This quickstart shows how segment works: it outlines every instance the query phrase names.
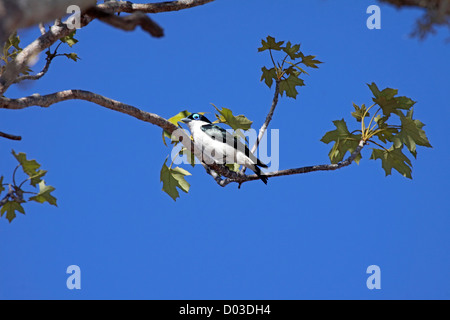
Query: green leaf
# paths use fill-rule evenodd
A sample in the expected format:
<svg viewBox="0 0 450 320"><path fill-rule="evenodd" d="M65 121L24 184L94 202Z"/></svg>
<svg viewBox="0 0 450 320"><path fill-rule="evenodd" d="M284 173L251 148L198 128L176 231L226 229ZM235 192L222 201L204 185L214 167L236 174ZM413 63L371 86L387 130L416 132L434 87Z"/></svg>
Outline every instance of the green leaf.
<svg viewBox="0 0 450 320"><path fill-rule="evenodd" d="M296 88L298 86L303 86L305 85L303 80L298 77L298 75L295 75L293 71L291 71L291 72L288 77L289 78L283 79L281 80L279 86L280 93L281 97L285 91L287 97L290 97L296 99L298 92Z"/></svg>
<svg viewBox="0 0 450 320"><path fill-rule="evenodd" d="M386 88L380 91L375 83L371 83L373 84L368 85L374 96L373 101L380 106L385 116L390 117L391 113L398 114L401 112L400 109L409 110L416 102L409 98L404 96L396 97L398 90L390 88Z"/></svg>
<svg viewBox="0 0 450 320"><path fill-rule="evenodd" d="M317 57L312 55L305 56L301 53L300 57L302 57L302 63L308 67L315 68L320 68L316 65L323 63L323 62L320 61L315 59Z"/></svg>
<svg viewBox="0 0 450 320"><path fill-rule="evenodd" d="M191 113L186 110L179 112L178 114L168 119L168 121L175 125L179 126L179 122L184 118L190 115ZM172 144L176 145L179 141L177 139L173 139L171 134L164 130L162 136L164 144L167 146L165 139L166 138L170 139Z"/></svg>
<svg viewBox="0 0 450 320"><path fill-rule="evenodd" d="M64 53L63 55L67 57L67 58L72 60L76 62L78 61L76 60L80 60L80 59L76 53L68 53L70 54Z"/></svg>
<svg viewBox="0 0 450 320"><path fill-rule="evenodd" d="M16 154L14 150L12 150L12 153L22 167L23 171L30 177L32 177L37 175L40 173L36 170L39 169L41 165L35 160L28 160L26 159L26 155L27 154L23 153Z"/></svg>
<svg viewBox="0 0 450 320"><path fill-rule="evenodd" d="M265 40L261 40L262 45L259 49L258 47L258 52L261 52L269 49L278 51L282 50L282 48L281 46L283 45L284 41L276 42L275 38L269 36L266 38L266 42Z"/></svg>
<svg viewBox="0 0 450 320"><path fill-rule="evenodd" d="M391 175L392 167L405 177L412 179L411 173L412 171L412 166L411 162L408 157L405 156L400 148L394 148L394 146L387 150L372 148L373 150L372 154L370 158L375 160L380 158L382 162L382 168L385 170L386 176Z"/></svg>
<svg viewBox="0 0 450 320"><path fill-rule="evenodd" d="M416 158L416 145L428 147L432 147L423 129L424 125L421 121L412 119L413 113L413 109L408 111L406 117L400 112L399 114L401 122L401 129L399 133L394 137L394 146L399 149L403 143Z"/></svg>
<svg viewBox="0 0 450 320"><path fill-rule="evenodd" d="M233 164L225 164L231 171L238 172L240 168L240 165L235 163L231 163Z"/></svg>
<svg viewBox="0 0 450 320"><path fill-rule="evenodd" d="M291 42L289 40L286 44L286 45L282 50L287 53L292 60L294 60L302 56L302 54L303 53L299 52L300 48L300 44L297 44L293 46L291 46Z"/></svg>
<svg viewBox="0 0 450 320"><path fill-rule="evenodd" d="M372 92L375 98L379 98L377 97L381 96L381 93L378 88L376 84L374 83L370 84L367 84L369 88Z"/></svg>
<svg viewBox="0 0 450 320"><path fill-rule="evenodd" d="M9 46L13 46L16 50L20 51L24 50L19 46L20 42L20 38L17 34L17 32L14 32L14 33L10 35L7 42Z"/></svg>
<svg viewBox="0 0 450 320"><path fill-rule="evenodd" d="M398 129L390 126L389 126L386 121L390 118L387 116L386 116L379 115L375 116L374 120L377 124L378 128L382 130L375 134L383 143L387 143L387 141L392 142L394 141L395 135L396 134L398 133Z"/></svg>
<svg viewBox="0 0 450 320"><path fill-rule="evenodd" d="M383 128L382 131L378 132L376 135L383 143L387 143L387 141L392 142L395 140L395 134L399 133L397 132L399 131L395 128L389 127L385 127L387 128Z"/></svg>
<svg viewBox="0 0 450 320"><path fill-rule="evenodd" d="M35 187L37 186L35 185L39 183L43 180L41 178L48 172L45 170L39 170L36 175L30 176L30 184Z"/></svg>
<svg viewBox="0 0 450 320"><path fill-rule="evenodd" d="M167 159L166 159L162 167L160 174L160 181L163 182L163 186L162 190L168 194L175 202L179 196L177 188L179 188L187 194L190 188L190 184L186 181L184 177L191 174L187 171L179 167L174 168L170 168L166 165Z"/></svg>
<svg viewBox="0 0 450 320"><path fill-rule="evenodd" d="M270 89L272 85L273 84L273 80L276 80L277 78L277 73L275 68L268 69L265 67L263 67L262 70L262 75L260 81L264 80L266 84Z"/></svg>
<svg viewBox="0 0 450 320"><path fill-rule="evenodd" d="M361 107L360 107L354 103L353 102L353 106L355 110L355 111L350 114L355 118L356 118L357 122L361 122L363 118L363 117L365 113L365 117L370 117L370 115L368 112L366 113L367 108L366 108L365 104L362 104Z"/></svg>
<svg viewBox="0 0 450 320"><path fill-rule="evenodd" d="M57 206L56 201L58 200L53 196L51 194L55 189L54 187L45 185L45 181L43 180L42 179L39 183L39 193L35 196L30 197L29 200L31 201L35 201L39 203L42 203L47 202L52 205Z"/></svg>
<svg viewBox="0 0 450 320"><path fill-rule="evenodd" d="M191 113L186 110L180 112L174 116L168 119L168 121L175 125L179 125L178 124L183 118L188 117Z"/></svg>
<svg viewBox="0 0 450 320"><path fill-rule="evenodd" d="M8 201L1 207L0 212L0 216L1 218L6 211L6 217L10 223L11 223L14 218L16 217L16 213L15 212L17 211L23 214L25 214L25 212L23 208L18 202L14 201Z"/></svg>
<svg viewBox="0 0 450 320"><path fill-rule="evenodd" d="M289 64L294 68L297 69L300 73L304 73L308 75L310 74L303 69L304 68L299 67L299 65L298 64L300 63L297 63L295 64L291 62L287 61L284 61Z"/></svg>
<svg viewBox="0 0 450 320"><path fill-rule="evenodd" d="M227 108L218 109L213 103L214 108L219 112L219 115L216 114L216 118L222 123L229 125L232 129L236 130L241 129L245 131L246 130L250 129L253 122L247 118L243 115L234 116L231 110Z"/></svg>
<svg viewBox="0 0 450 320"><path fill-rule="evenodd" d="M71 47L77 43L78 41L78 40L74 38L76 31L76 29L68 35L60 39L61 41L67 44Z"/></svg>
<svg viewBox="0 0 450 320"><path fill-rule="evenodd" d="M329 156L331 163L337 163L343 160L344 157L347 152L353 153L358 146L361 139L361 135L359 134L357 135L350 133L344 120L345 119L332 121L336 128L336 129L328 132L322 137L321 141L327 144L334 141L335 142L329 154ZM354 160L359 164L361 157L361 153Z"/></svg>
<svg viewBox="0 0 450 320"><path fill-rule="evenodd" d="M5 190L7 189L3 186L3 178L5 177L1 176L0 177L0 194Z"/></svg>

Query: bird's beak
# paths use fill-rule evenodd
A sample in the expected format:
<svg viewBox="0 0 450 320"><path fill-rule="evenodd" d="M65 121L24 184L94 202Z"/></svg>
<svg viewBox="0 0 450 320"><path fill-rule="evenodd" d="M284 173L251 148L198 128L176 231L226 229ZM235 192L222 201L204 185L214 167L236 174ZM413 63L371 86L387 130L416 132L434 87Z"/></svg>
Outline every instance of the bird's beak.
<svg viewBox="0 0 450 320"><path fill-rule="evenodd" d="M183 121L181 122L188 123L192 121L192 120L188 118L184 118L180 120Z"/></svg>

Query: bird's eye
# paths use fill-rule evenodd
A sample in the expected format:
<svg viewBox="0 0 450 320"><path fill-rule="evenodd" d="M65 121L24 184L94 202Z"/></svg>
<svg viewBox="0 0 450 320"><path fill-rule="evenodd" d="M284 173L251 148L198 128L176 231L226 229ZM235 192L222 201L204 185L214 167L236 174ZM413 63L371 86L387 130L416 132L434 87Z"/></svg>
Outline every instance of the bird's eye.
<svg viewBox="0 0 450 320"><path fill-rule="evenodd" d="M197 114L194 114L193 117L194 120L197 120L201 117Z"/></svg>

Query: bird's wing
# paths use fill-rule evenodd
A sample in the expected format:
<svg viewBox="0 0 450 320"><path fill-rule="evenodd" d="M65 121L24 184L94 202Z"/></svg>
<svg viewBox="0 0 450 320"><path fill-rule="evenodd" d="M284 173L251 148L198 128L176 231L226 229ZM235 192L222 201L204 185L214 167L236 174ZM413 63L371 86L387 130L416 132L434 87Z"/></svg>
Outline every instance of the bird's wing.
<svg viewBox="0 0 450 320"><path fill-rule="evenodd" d="M207 124L202 126L201 125L201 130L205 133L210 136L214 139L220 141L229 145L234 148L244 152L246 156L248 156L254 163L263 167L268 167L258 159L256 157L253 153L251 153L248 147L244 144L237 138L232 135L224 129L216 125L212 124Z"/></svg>

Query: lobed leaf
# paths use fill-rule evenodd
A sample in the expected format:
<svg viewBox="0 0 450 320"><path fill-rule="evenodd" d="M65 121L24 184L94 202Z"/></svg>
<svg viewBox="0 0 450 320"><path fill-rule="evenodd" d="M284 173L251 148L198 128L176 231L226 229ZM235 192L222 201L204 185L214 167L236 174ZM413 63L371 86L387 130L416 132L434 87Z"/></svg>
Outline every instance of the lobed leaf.
<svg viewBox="0 0 450 320"><path fill-rule="evenodd" d="M281 49L293 60L302 56L302 54L300 51L300 44L295 44L297 45L292 46L290 41L289 40L286 44L286 46Z"/></svg>
<svg viewBox="0 0 450 320"><path fill-rule="evenodd" d="M302 56L302 63L308 67L315 68L319 68L318 65L319 64L324 63L320 61L315 59L317 57L312 55L304 56L302 52L300 56L301 58Z"/></svg>
<svg viewBox="0 0 450 320"><path fill-rule="evenodd" d="M29 177L33 177L39 174L38 169L39 169L41 165L35 160L27 160L26 158L26 154L21 152L21 153L16 154L14 150L12 150L12 153L16 159L20 164L25 174L27 174Z"/></svg>
<svg viewBox="0 0 450 320"><path fill-rule="evenodd" d="M279 51L283 49L282 48L281 46L283 45L284 41L282 41L276 42L275 38L271 37L272 36L267 36L266 40L261 40L262 45L259 49L258 47L258 52L261 52L267 50L275 50Z"/></svg>
<svg viewBox="0 0 450 320"><path fill-rule="evenodd" d="M356 135L349 132L346 123L344 119L332 121L336 128L336 129L328 132L322 137L321 141L327 144L331 142L335 142L329 154L329 156L331 163L337 163L343 160L344 157L347 152L352 153L355 151L358 146L361 139L361 134ZM360 162L361 156L360 153L355 159L356 164Z"/></svg>
<svg viewBox="0 0 450 320"><path fill-rule="evenodd" d="M42 203L47 202L52 205L57 206L57 202L56 204L57 199L52 195L51 194L55 189L54 187L47 185L45 185L45 181L43 180L39 182L39 193L36 195L29 198L30 201L35 201L39 203Z"/></svg>
<svg viewBox="0 0 450 320"><path fill-rule="evenodd" d="M372 148L373 151L370 159L376 160L377 159L381 159L382 163L382 168L385 170L386 176L391 175L392 168L394 169L407 178L412 179L412 174L411 176L412 168L412 164L409 158L404 155L401 148L396 148L393 146L387 150Z"/></svg>
<svg viewBox="0 0 450 320"><path fill-rule="evenodd" d="M216 114L216 118L222 123L229 125L232 129L237 130L241 129L245 131L246 130L250 129L253 122L243 115L234 116L231 110L227 108L218 109L215 105L213 105L215 109L220 113Z"/></svg>
<svg viewBox="0 0 450 320"><path fill-rule="evenodd" d="M186 181L184 177L191 174L187 171L179 167L174 168L170 168L166 165L167 159L166 159L162 167L160 174L160 181L163 182L163 186L162 190L168 194L175 202L179 196L177 188L179 188L187 194L190 188L190 184Z"/></svg>
<svg viewBox="0 0 450 320"><path fill-rule="evenodd" d="M15 201L8 201L1 207L0 212L0 217L2 217L6 211L6 216L7 220L11 223L12 221L16 216L16 211L21 212L19 213L25 214L24 208L21 205L21 204Z"/></svg>
<svg viewBox="0 0 450 320"><path fill-rule="evenodd" d="M416 158L416 145L428 147L432 147L423 129L424 125L421 121L412 119L413 111L412 108L404 117L403 113L399 113L400 118L401 122L401 129L399 133L393 138L395 148L400 148L403 143Z"/></svg>
<svg viewBox="0 0 450 320"><path fill-rule="evenodd" d="M299 78L299 76L294 74L292 71L291 74L289 74L288 78L284 79L281 80L279 85L280 95L283 96L283 93L286 93L286 96L289 97L296 99L298 92L296 88L298 86L303 86L305 85L303 80ZM300 74L297 70L296 73L297 71L299 75Z"/></svg>
<svg viewBox="0 0 450 320"><path fill-rule="evenodd" d="M265 67L263 67L262 70L262 75L260 81L264 80L266 84L270 89L272 85L273 84L273 80L277 80L277 72L275 68L268 69Z"/></svg>
<svg viewBox="0 0 450 320"><path fill-rule="evenodd" d="M67 57L67 58L72 60L76 62L79 60L80 60L80 59L76 53L68 53L70 54L64 53L63 55Z"/></svg>
<svg viewBox="0 0 450 320"><path fill-rule="evenodd" d="M350 114L358 121L356 122L361 122L363 119L363 117L370 117L370 116L369 112L365 112L367 111L365 104L362 104L361 107L360 107L354 103L353 102L353 106L355 110L355 111Z"/></svg>
<svg viewBox="0 0 450 320"><path fill-rule="evenodd" d="M389 117L393 113L398 115L401 111L399 110L409 110L416 102L409 98L404 96L396 97L398 90L390 88L385 88L384 90L380 91L375 83L371 83L373 84L368 84L369 89L371 90L374 96L373 101L380 106L385 116Z"/></svg>

